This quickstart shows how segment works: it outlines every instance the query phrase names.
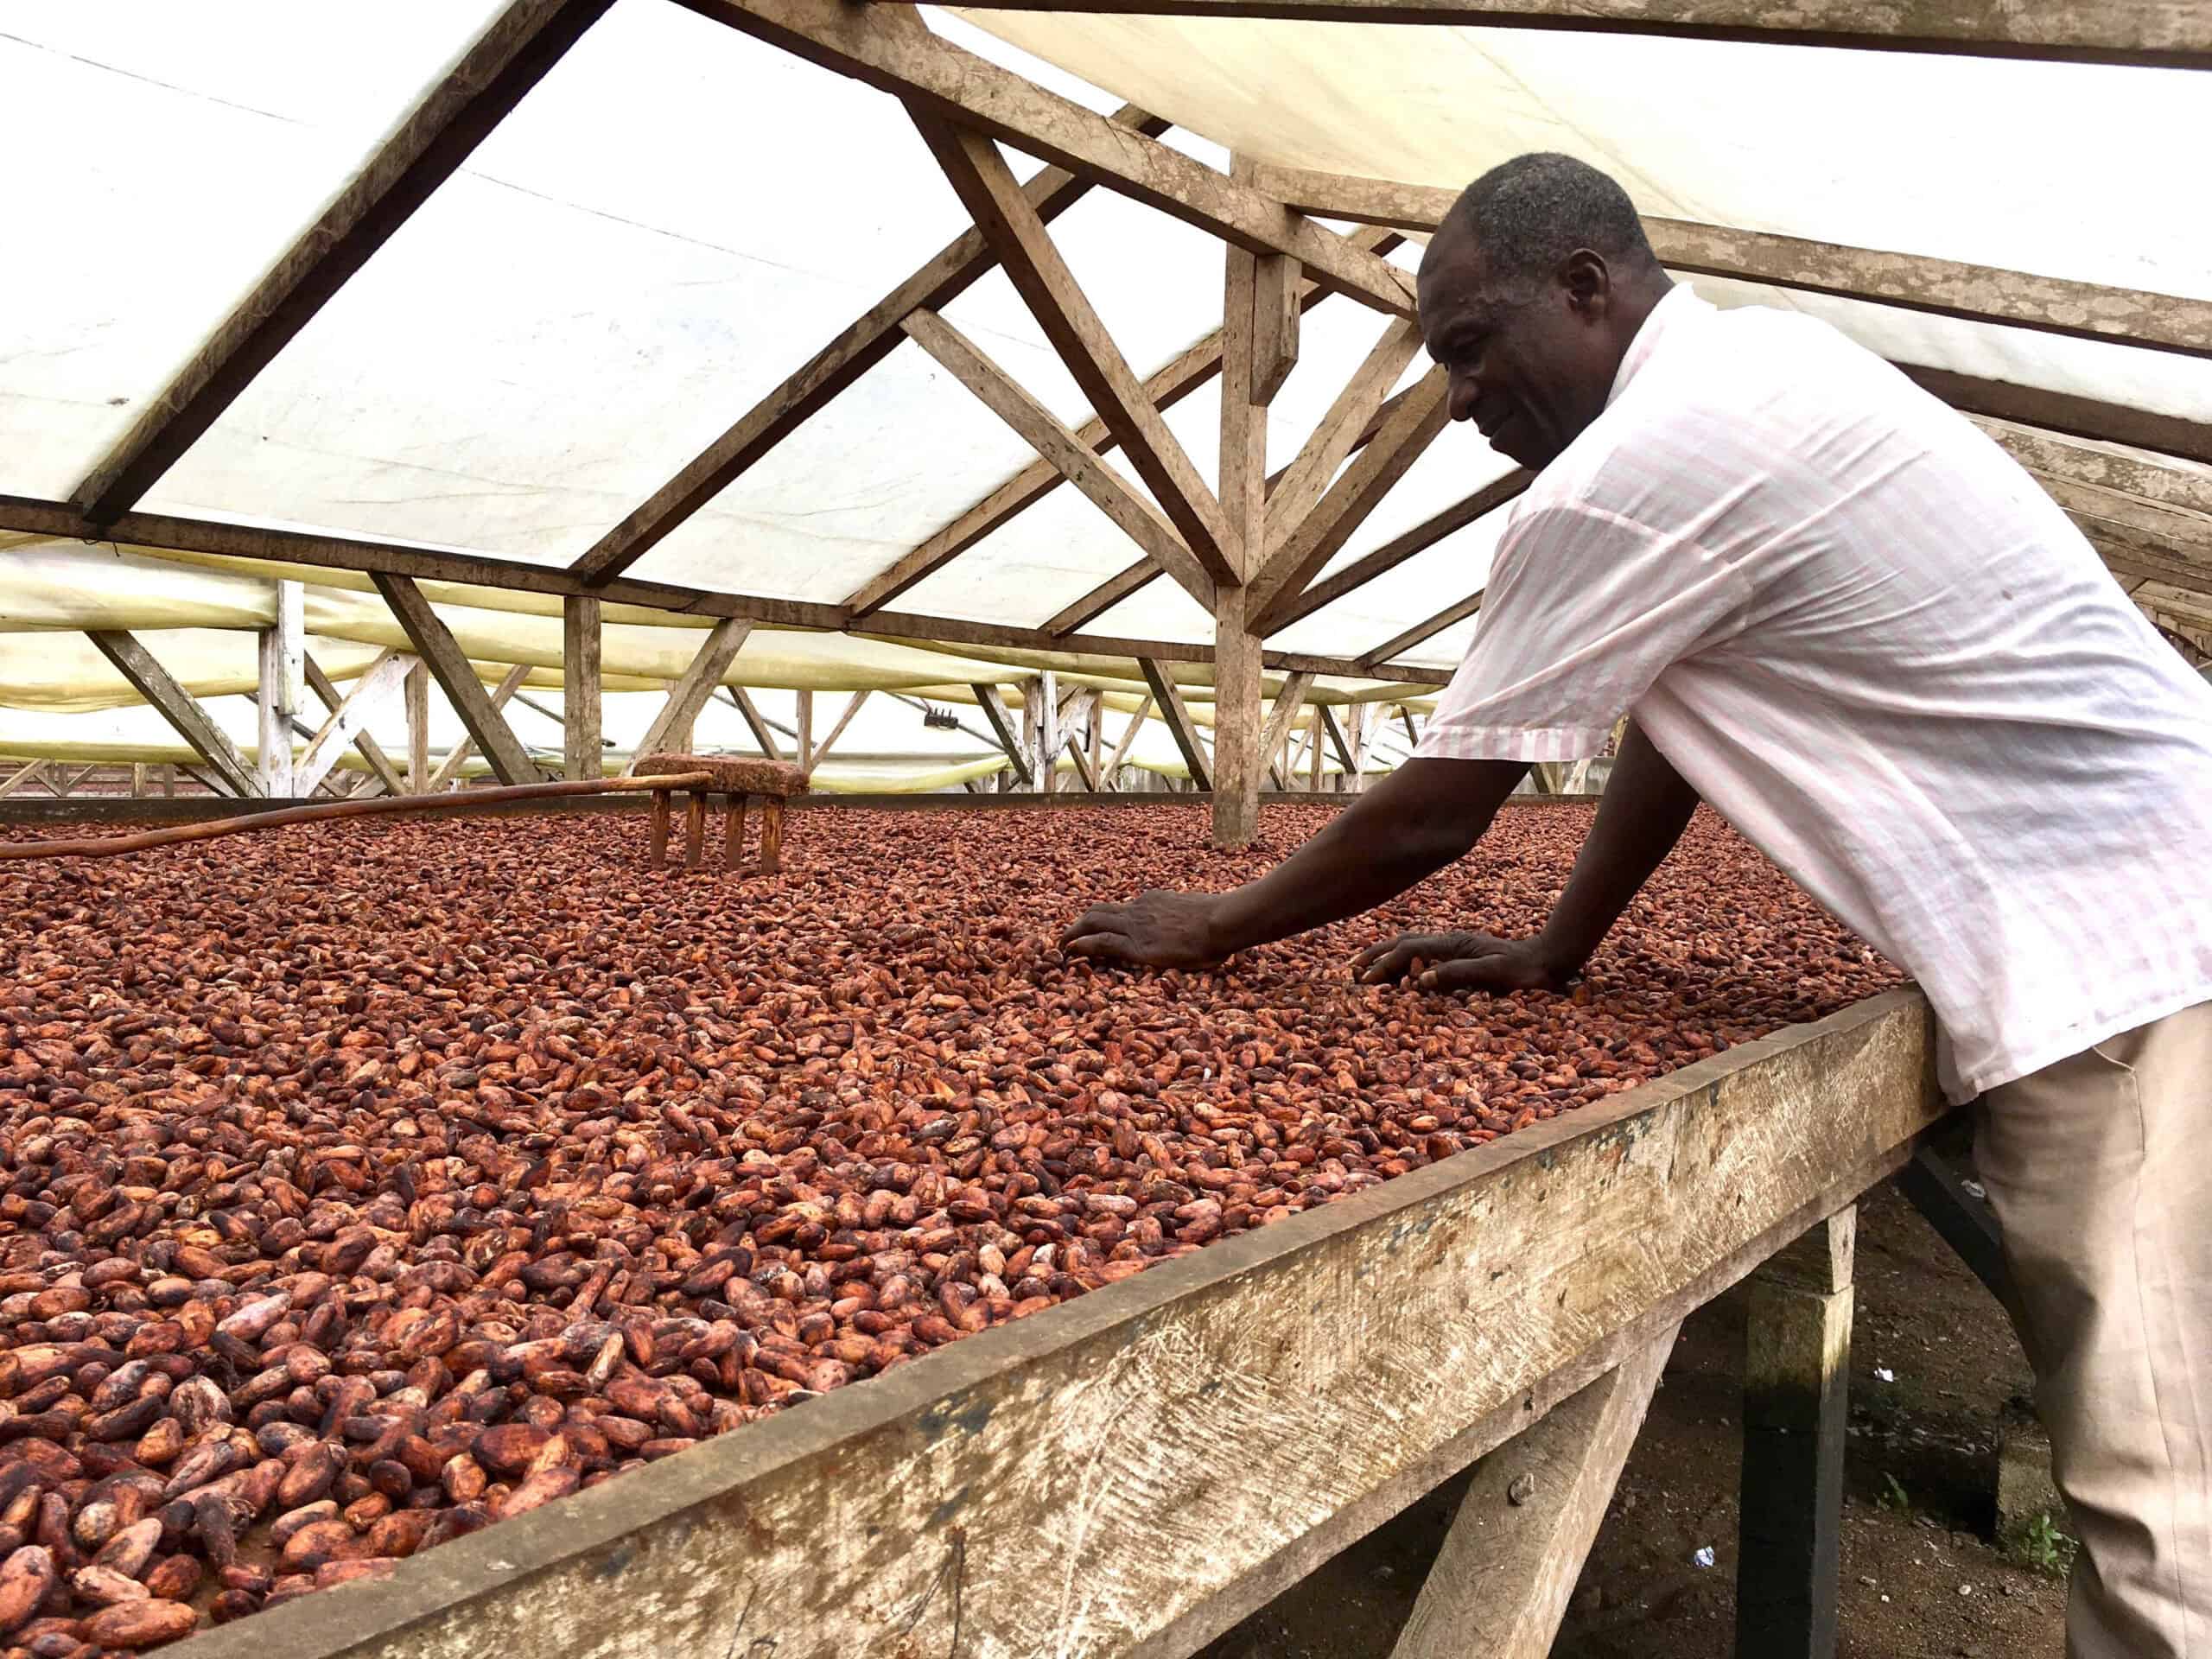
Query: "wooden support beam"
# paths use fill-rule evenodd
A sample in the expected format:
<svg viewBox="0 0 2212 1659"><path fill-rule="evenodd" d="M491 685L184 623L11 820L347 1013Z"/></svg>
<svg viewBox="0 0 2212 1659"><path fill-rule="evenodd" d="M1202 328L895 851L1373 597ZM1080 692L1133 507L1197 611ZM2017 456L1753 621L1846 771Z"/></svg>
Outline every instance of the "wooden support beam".
<svg viewBox="0 0 2212 1659"><path fill-rule="evenodd" d="M1379 664L1395 657L1402 651L1411 649L1479 611L1485 590L1479 588L1471 594L1393 637L1360 660Z"/></svg>
<svg viewBox="0 0 2212 1659"><path fill-rule="evenodd" d="M2011 1311L2017 1304L1995 1217L1986 1200L1971 1194L1950 1163L1930 1147L1922 1146L1895 1178L1899 1191L1998 1301Z"/></svg>
<svg viewBox="0 0 2212 1659"><path fill-rule="evenodd" d="M1258 795L1265 768L1262 711L1262 673L1261 639L1248 624L1249 589L1225 587L1219 591L1216 609L1215 676L1212 766L1212 845L1228 851L1249 845L1256 833Z"/></svg>
<svg viewBox="0 0 2212 1659"><path fill-rule="evenodd" d="M1025 438L1167 573L1203 603L1211 604L1215 582L1162 513L961 333L933 312L916 312L902 326L929 354Z"/></svg>
<svg viewBox="0 0 2212 1659"><path fill-rule="evenodd" d="M781 752L775 742L774 734L744 688L724 687L723 692L732 704L739 710L757 745L767 759L782 760Z"/></svg>
<svg viewBox="0 0 2212 1659"><path fill-rule="evenodd" d="M1116 742L1103 771L1103 777L1110 781L1118 772L1134 741L1147 720L1154 704L1154 697L1148 692Z"/></svg>
<svg viewBox="0 0 2212 1659"><path fill-rule="evenodd" d="M1847 1206L1815 1227L1752 1275L1745 1344L1744 1435L1737 1591L1737 1653L1770 1659L1833 1659L1835 1642L1853 1292L1855 1210Z"/></svg>
<svg viewBox="0 0 2212 1659"><path fill-rule="evenodd" d="M2043 0L2029 7L2001 0L1948 0L1942 4L1899 6L1846 0L1579 0L1570 9L1556 0L1084 0L1084 10L1112 14L1451 25L1607 33L2172 67L2212 68L2212 22L2198 7L2168 0ZM990 10L1065 10L1065 0L982 0Z"/></svg>
<svg viewBox="0 0 2212 1659"><path fill-rule="evenodd" d="M997 253L1002 268L1067 369L1206 575L1214 582L1235 581L1238 574L1221 548L1224 531L1221 505L1150 399L991 139L973 130L955 126L917 111L914 122L962 201ZM1089 453L1071 432L1071 442Z"/></svg>
<svg viewBox="0 0 2212 1659"><path fill-rule="evenodd" d="M1042 499L1065 480L1055 466L1040 459L1027 467L854 593L845 604L855 621L884 606ZM1218 330L1193 345L1143 382L1147 398L1163 413L1186 396L1211 381L1220 372L1224 338ZM1377 254L1388 252L1401 238L1395 231L1362 227L1346 236L1351 245ZM1102 455L1115 447L1116 440L1096 415L1074 430L1080 440ZM1331 292L1301 276L1299 283L1300 308L1309 309ZM1099 613L1095 611L1067 627L1077 627ZM1047 631L1065 631L1048 623Z"/></svg>
<svg viewBox="0 0 2212 1659"><path fill-rule="evenodd" d="M1199 790L1211 790L1211 768L1195 723L1192 720L1176 683L1160 660L1147 657L1139 658L1140 667L1150 690L1152 701L1186 765L1192 784Z"/></svg>
<svg viewBox="0 0 2212 1659"><path fill-rule="evenodd" d="M1278 632L1357 588L1519 496L1533 480L1534 474L1520 468L1484 486L1332 575L1299 592L1284 591L1268 608L1260 623L1263 635Z"/></svg>
<svg viewBox="0 0 2212 1659"><path fill-rule="evenodd" d="M1351 788L1352 780L1357 774L1357 760L1355 750L1334 710L1327 705L1317 702L1313 706L1330 745L1334 749L1346 779L1346 788Z"/></svg>
<svg viewBox="0 0 2212 1659"><path fill-rule="evenodd" d="M675 734L690 732L698 715L724 677L753 629L750 623L727 619L710 630L681 676L671 685L665 702L639 743L622 775L632 775L639 758L666 749Z"/></svg>
<svg viewBox="0 0 2212 1659"><path fill-rule="evenodd" d="M1250 585L1252 607L1262 616L1279 597L1302 590L1313 580L1441 431L1448 418L1448 377L1441 367L1433 368L1391 416L1380 432L1274 550Z"/></svg>
<svg viewBox="0 0 2212 1659"><path fill-rule="evenodd" d="M365 735L368 721L381 704L399 693L413 660L393 651L385 651L354 682L350 690L337 702L308 745L294 772L291 790L303 797L309 794L331 773L343 753Z"/></svg>
<svg viewBox="0 0 2212 1659"><path fill-rule="evenodd" d="M563 772L572 781L599 778L604 774L602 650L602 601L593 595L569 595L563 598Z"/></svg>
<svg viewBox="0 0 2212 1659"><path fill-rule="evenodd" d="M1098 771L1086 747L1087 732L1069 729L1063 734L1063 747L1072 760L1084 789L1095 794L1101 787Z"/></svg>
<svg viewBox="0 0 2212 1659"><path fill-rule="evenodd" d="M1249 382L1249 402L1262 408L1270 405L1299 359L1301 308L1299 303L1300 275L1297 262L1283 254L1256 257L1254 274L1253 346Z"/></svg>
<svg viewBox="0 0 2212 1659"><path fill-rule="evenodd" d="M266 798L259 777L224 731L198 702L130 632L92 630L86 636L147 703L150 704L206 763L210 772L232 796L256 798Z"/></svg>
<svg viewBox="0 0 2212 1659"><path fill-rule="evenodd" d="M429 760L429 698L430 675L427 664L417 658L406 677L404 698L409 743L408 793L428 794L431 767Z"/></svg>
<svg viewBox="0 0 2212 1659"><path fill-rule="evenodd" d="M1266 374L1260 360L1261 258L1232 245L1224 248L1223 371L1217 433L1219 490L1229 574L1223 579L1230 587L1242 584L1258 569L1266 541L1267 411L1264 401L1255 395ZM1231 176L1240 180L1249 175L1249 162L1232 156ZM1240 628L1246 610L1240 600L1235 606Z"/></svg>
<svg viewBox="0 0 2212 1659"><path fill-rule="evenodd" d="M472 664L413 580L373 572L371 579L467 731L502 784L511 785L542 781L537 767L486 695Z"/></svg>
<svg viewBox="0 0 2212 1659"><path fill-rule="evenodd" d="M365 726L354 731L352 741L374 776L393 797L405 793L405 787L398 770ZM302 652L302 670L307 683L331 715L335 715L347 699L330 680L309 653ZM405 664L402 678L417 664L411 657L400 659Z"/></svg>
<svg viewBox="0 0 2212 1659"><path fill-rule="evenodd" d="M2212 464L2212 425L2075 395L1902 362L1896 365L1915 382L1961 412L2040 429L2062 435L2120 444Z"/></svg>
<svg viewBox="0 0 2212 1659"><path fill-rule="evenodd" d="M1044 631L1053 635L1063 634L1079 629L1132 594L1142 588L1162 574L1159 566L1147 556L1114 575L1049 619L1044 625Z"/></svg>
<svg viewBox="0 0 2212 1659"><path fill-rule="evenodd" d="M844 708L825 737L813 747L808 760L807 770L810 775L828 753L870 696L869 689L862 689L853 693Z"/></svg>
<svg viewBox="0 0 2212 1659"><path fill-rule="evenodd" d="M1316 677L1307 673L1292 673L1282 679L1273 701L1260 745L1262 753L1273 754L1285 744L1305 697Z"/></svg>
<svg viewBox="0 0 2212 1659"><path fill-rule="evenodd" d="M954 239L769 393L569 568L588 582L603 582L624 571L903 342L902 321L918 308L941 310L997 264L997 257L979 229L970 229ZM1095 187L1060 168L1046 168L1023 185L1024 198L1047 224ZM1131 105L1106 118L1110 125L1155 137L1169 124Z"/></svg>
<svg viewBox="0 0 2212 1659"><path fill-rule="evenodd" d="M1389 326L1332 402L1268 499L1268 558L1272 559L1320 500L1356 445L1365 438L1371 423L1422 342L1416 325L1395 321Z"/></svg>
<svg viewBox="0 0 2212 1659"><path fill-rule="evenodd" d="M256 376L475 148L607 8L610 0L512 0L476 41L429 90L355 176L272 266L73 492L72 500L96 522L109 523L130 508L219 417Z"/></svg>
<svg viewBox="0 0 2212 1659"><path fill-rule="evenodd" d="M2147 457L2069 439L2047 432L1986 417L1968 416L1980 429L2023 466L2037 476L2113 491L2152 504L2212 515L2212 470L2199 467L2161 463Z"/></svg>
<svg viewBox="0 0 2212 1659"><path fill-rule="evenodd" d="M796 760L803 772L810 772L813 760L813 692L802 687L795 692Z"/></svg>
<svg viewBox="0 0 2212 1659"><path fill-rule="evenodd" d="M473 737L465 735L450 750L431 774L423 792L438 794L457 782L475 747ZM495 713L504 709L531 669L528 664L512 664L490 696L490 706Z"/></svg>
<svg viewBox="0 0 2212 1659"><path fill-rule="evenodd" d="M1025 711L1034 710L1034 746L1039 787L1046 795L1058 792L1058 759L1061 746L1057 673L1047 669L1027 684L1025 696Z"/></svg>
<svg viewBox="0 0 2212 1659"><path fill-rule="evenodd" d="M1391 1654L1391 1659L1546 1659L1676 1338L1671 1328L1477 1463L1452 1522Z"/></svg>
<svg viewBox="0 0 2212 1659"><path fill-rule="evenodd" d="M897 7L853 7L839 0L681 0L688 8L901 98L910 105L976 130L1260 254L1285 253L1299 260L1311 275L1364 304L1401 317L1414 315L1411 276L1348 244L1340 235L1206 166L931 34Z"/></svg>
<svg viewBox="0 0 2212 1659"><path fill-rule="evenodd" d="M280 579L274 583L274 624L257 634L257 686L256 701L257 715L257 772L264 795L273 799L311 793L312 785L298 785L294 779L292 723L300 709L303 676L304 634L303 583Z"/></svg>
<svg viewBox="0 0 2212 1659"><path fill-rule="evenodd" d="M1732 278L1967 320L2203 357L2212 356L2212 302L2036 275L1927 257L1881 251L1649 215L1643 223L1654 251L1665 267L1681 273ZM1253 185L1299 209L1332 218L1427 231L1440 226L1459 189L1266 167L1254 175Z"/></svg>
<svg viewBox="0 0 2212 1659"><path fill-rule="evenodd" d="M0 783L0 799L13 794L21 787L41 780L48 762L41 759L26 762Z"/></svg>

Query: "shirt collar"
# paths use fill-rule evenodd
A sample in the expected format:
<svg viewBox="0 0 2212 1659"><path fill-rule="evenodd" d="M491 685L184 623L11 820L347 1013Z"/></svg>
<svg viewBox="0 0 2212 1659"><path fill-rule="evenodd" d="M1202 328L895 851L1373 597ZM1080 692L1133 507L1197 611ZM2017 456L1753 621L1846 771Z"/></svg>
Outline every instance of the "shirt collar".
<svg viewBox="0 0 2212 1659"><path fill-rule="evenodd" d="M1622 361L1607 397L1607 408L1618 398L1637 371L1650 359L1669 331L1677 331L1685 320L1697 312L1712 310L1711 305L1699 298L1687 284L1676 283L1649 313L1639 328Z"/></svg>

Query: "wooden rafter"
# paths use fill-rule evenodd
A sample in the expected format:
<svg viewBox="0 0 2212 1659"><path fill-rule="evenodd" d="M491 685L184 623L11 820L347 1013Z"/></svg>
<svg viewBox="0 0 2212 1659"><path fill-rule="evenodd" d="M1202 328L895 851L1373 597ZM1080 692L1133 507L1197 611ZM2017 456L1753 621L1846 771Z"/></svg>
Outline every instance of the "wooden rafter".
<svg viewBox="0 0 2212 1659"><path fill-rule="evenodd" d="M1214 582L1163 513L972 342L935 313L918 310L901 326L931 357L1009 424L1058 469L1160 567L1203 604L1211 606Z"/></svg>
<svg viewBox="0 0 2212 1659"><path fill-rule="evenodd" d="M264 794L256 768L248 764L232 740L208 715L195 696L176 680L134 634L126 631L87 630L86 637L148 704L151 705L204 761L232 796L261 798Z"/></svg>
<svg viewBox="0 0 2212 1659"><path fill-rule="evenodd" d="M369 767L372 776L395 797L406 791L402 775L364 724L352 734L353 745ZM308 687L323 703L329 713L334 716L349 699L329 679L310 653L302 652L302 671ZM401 676L403 681L414 659L407 658Z"/></svg>
<svg viewBox="0 0 2212 1659"><path fill-rule="evenodd" d="M466 734L451 748L429 776L422 793L437 794L458 780L464 766L475 750L474 738ZM490 706L494 712L503 711L531 671L528 664L512 664L490 695Z"/></svg>
<svg viewBox="0 0 2212 1659"><path fill-rule="evenodd" d="M916 112L915 124L969 213L999 256L1001 267L1077 384L1208 577L1214 582L1236 581L1238 574L1223 551L1223 509L1123 356L993 142L983 135Z"/></svg>
<svg viewBox="0 0 2212 1659"><path fill-rule="evenodd" d="M1136 735L1146 723L1154 705L1154 699L1148 692L1141 700L1139 706L1113 749L1103 770L1102 776L1109 781L1118 771Z"/></svg>
<svg viewBox="0 0 2212 1659"><path fill-rule="evenodd" d="M1518 469L1477 490L1327 577L1300 591L1282 594L1263 615L1260 624L1262 633L1276 632L1369 582L1516 498L1527 489L1535 474Z"/></svg>
<svg viewBox="0 0 2212 1659"><path fill-rule="evenodd" d="M410 579L372 572L371 580L466 728L502 784L514 785L542 781L537 767L490 699L470 662L448 627Z"/></svg>
<svg viewBox="0 0 2212 1659"><path fill-rule="evenodd" d="M310 741L293 772L292 789L298 796L308 796L329 775L345 749L365 735L368 720L380 704L397 695L412 661L389 649L380 654L356 680Z"/></svg>
<svg viewBox="0 0 2212 1659"><path fill-rule="evenodd" d="M1874 302L1961 319L2127 344L2199 357L2212 356L2212 302L2047 276L1931 257L1872 250L1648 215L1643 224L1654 251L1669 269ZM1270 168L1255 176L1255 186L1300 209L1334 218L1420 230L1436 229L1459 194L1458 189Z"/></svg>
<svg viewBox="0 0 2212 1659"><path fill-rule="evenodd" d="M671 683L666 700L639 742L622 775L632 775L639 758L665 749L676 734L690 733L698 716L751 633L752 623L728 619L709 632L682 674Z"/></svg>
<svg viewBox="0 0 2212 1659"><path fill-rule="evenodd" d="M1268 557L1272 560L1318 504L1422 343L1417 326L1403 321L1391 323L1339 392L1269 497Z"/></svg>
<svg viewBox="0 0 2212 1659"><path fill-rule="evenodd" d="M1024 785L1035 782L1036 774L1022 740L1022 722L1017 720L1009 709L998 685L980 682L971 687L981 709L1018 779Z"/></svg>
<svg viewBox="0 0 2212 1659"><path fill-rule="evenodd" d="M1478 588L1473 594L1408 628L1371 652L1363 661L1382 662L1424 642L1480 610L1484 590Z"/></svg>
<svg viewBox="0 0 2212 1659"><path fill-rule="evenodd" d="M107 524L131 507L238 396L253 378L476 147L605 10L611 0L513 0L398 126L358 175L277 261L73 492L72 499L92 521Z"/></svg>
<svg viewBox="0 0 2212 1659"><path fill-rule="evenodd" d="M978 229L969 229L948 245L765 397L575 563L569 569L590 582L602 582L626 569L903 342L902 321L916 308L941 309L997 265L997 257ZM1049 223L1094 188L1091 181L1047 167L1021 187L1024 197L1043 222ZM1109 124L1153 137L1166 130L1167 124L1131 105L1108 118Z"/></svg>
<svg viewBox="0 0 2212 1659"><path fill-rule="evenodd" d="M1315 677L1306 673L1294 673L1286 676L1277 690L1260 743L1260 753L1264 756L1274 756L1282 747Z"/></svg>
<svg viewBox="0 0 2212 1659"><path fill-rule="evenodd" d="M1448 418L1447 378L1441 367L1430 370L1377 435L1294 527L1249 584L1249 601L1255 613L1262 617L1279 596L1299 592L1313 580L1442 429Z"/></svg>
<svg viewBox="0 0 2212 1659"><path fill-rule="evenodd" d="M2118 443L2200 462L2212 463L2212 425L2088 397L1949 371L1901 363L1897 365L1924 389L1961 411L2075 437Z"/></svg>
<svg viewBox="0 0 2212 1659"><path fill-rule="evenodd" d="M856 620L880 608L1039 500L1065 480L1060 470L1041 459L1033 462L856 590L845 603ZM1217 330L1185 351L1144 382L1146 394L1162 413L1218 376L1224 339ZM1347 236L1354 245L1381 255L1398 244L1397 232L1363 226ZM1102 455L1115 447L1116 439L1103 421L1094 416L1076 429L1077 436ZM1300 304L1308 309L1330 296L1331 291L1301 277ZM1065 631L1047 623L1048 632Z"/></svg>
<svg viewBox="0 0 2212 1659"><path fill-rule="evenodd" d="M2212 514L2212 469L2160 462L2152 458L2086 443L2003 421L1972 416L1975 423L2032 474L2110 490L2158 505Z"/></svg>
<svg viewBox="0 0 2212 1659"><path fill-rule="evenodd" d="M1191 718L1176 682L1160 662L1149 657L1140 658L1140 666L1150 690L1152 701L1176 745L1198 789L1211 789L1209 761L1194 721Z"/></svg>
<svg viewBox="0 0 2212 1659"><path fill-rule="evenodd" d="M1860 0L1578 0L1570 8L1558 0L1084 0L1084 10L1117 14L1448 25L1649 35L1773 43L2193 68L2212 67L2212 19L2198 6L2164 0L1955 0L1901 5ZM1014 10L1064 9L1065 0L982 0L988 8Z"/></svg>
<svg viewBox="0 0 2212 1659"><path fill-rule="evenodd" d="M1164 144L1134 135L1103 117L931 34L897 8L850 6L841 0L680 0L688 8L770 42L1116 190L1258 254L1283 253L1300 261L1312 276L1364 304L1401 317L1414 313L1410 277L1325 227Z"/></svg>

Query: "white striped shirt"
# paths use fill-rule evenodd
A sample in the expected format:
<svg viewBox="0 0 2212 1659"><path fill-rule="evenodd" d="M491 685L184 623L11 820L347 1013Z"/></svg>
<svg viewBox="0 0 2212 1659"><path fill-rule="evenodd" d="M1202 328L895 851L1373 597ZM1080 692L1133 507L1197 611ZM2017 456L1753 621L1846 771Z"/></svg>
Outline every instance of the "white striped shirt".
<svg viewBox="0 0 2212 1659"><path fill-rule="evenodd" d="M1618 372L1606 409L1524 494L1496 554L1478 635L1418 747L1424 757L1559 760L1595 754L1624 711L1713 807L1837 916L1917 978L1937 1014L1946 1091L1964 1099L2212 995L2212 692L2134 607L2064 512L1989 438L1888 365L1821 322L1777 309L1719 310L1678 288L1648 318Z"/></svg>

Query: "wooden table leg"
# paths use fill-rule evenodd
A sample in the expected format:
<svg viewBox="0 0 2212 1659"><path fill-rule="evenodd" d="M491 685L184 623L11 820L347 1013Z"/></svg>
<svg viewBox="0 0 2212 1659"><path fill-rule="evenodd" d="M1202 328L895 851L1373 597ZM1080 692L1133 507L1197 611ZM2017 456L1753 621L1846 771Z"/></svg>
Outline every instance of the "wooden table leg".
<svg viewBox="0 0 2212 1659"><path fill-rule="evenodd" d="M706 802L706 792L702 790L693 790L686 793L685 848L684 867L688 869L697 869L702 866Z"/></svg>
<svg viewBox="0 0 2212 1659"><path fill-rule="evenodd" d="M735 873L741 868L748 797L742 793L731 793L726 798L726 806L723 868L726 873Z"/></svg>
<svg viewBox="0 0 2212 1659"><path fill-rule="evenodd" d="M1831 1659L1836 1648L1840 1535L1853 1300L1854 1209L1847 1207L1786 1248L1751 1276L1746 1345L1744 1441L1738 1573L1736 1653L1743 1659Z"/></svg>
<svg viewBox="0 0 2212 1659"><path fill-rule="evenodd" d="M780 798L770 796L765 803L762 817L760 855L759 868L761 873L772 874L780 872L785 810L785 802Z"/></svg>
<svg viewBox="0 0 2212 1659"><path fill-rule="evenodd" d="M656 790L652 792L652 808L649 862L650 868L658 869L664 867L671 825L671 791Z"/></svg>

